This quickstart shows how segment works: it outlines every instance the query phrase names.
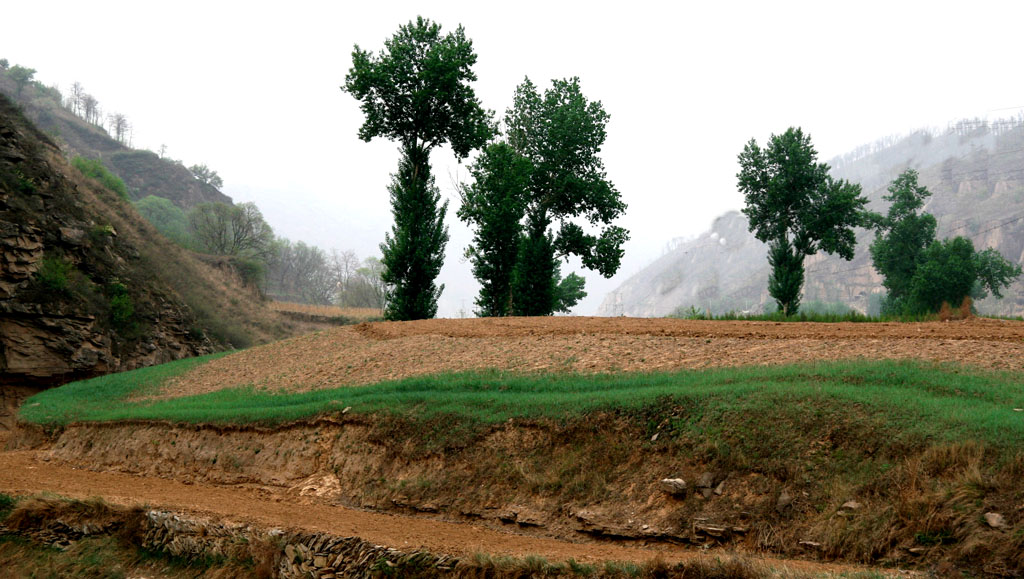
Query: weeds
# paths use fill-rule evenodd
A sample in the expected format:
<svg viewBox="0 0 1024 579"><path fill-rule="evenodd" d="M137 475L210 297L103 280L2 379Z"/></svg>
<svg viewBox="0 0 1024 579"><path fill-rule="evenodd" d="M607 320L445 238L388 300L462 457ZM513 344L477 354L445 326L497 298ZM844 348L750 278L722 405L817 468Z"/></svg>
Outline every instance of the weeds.
<svg viewBox="0 0 1024 579"><path fill-rule="evenodd" d="M39 268L36 273L36 278L43 287L47 290L63 294L66 296L70 295L70 277L75 267L63 257L50 256L44 257Z"/></svg>

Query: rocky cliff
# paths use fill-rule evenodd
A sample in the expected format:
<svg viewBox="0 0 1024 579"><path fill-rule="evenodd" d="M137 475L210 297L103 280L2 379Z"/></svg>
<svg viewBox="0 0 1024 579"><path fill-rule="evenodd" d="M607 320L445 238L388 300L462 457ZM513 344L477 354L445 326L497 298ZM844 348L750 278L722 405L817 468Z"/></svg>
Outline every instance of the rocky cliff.
<svg viewBox="0 0 1024 579"><path fill-rule="evenodd" d="M61 384L69 381L277 339L304 330L298 324L275 315L253 289L244 287L230 268L192 253L168 241L136 213L133 206L70 166L55 143L30 123L11 100L0 94L0 407L0 432L3 428L4 414L32 390Z"/></svg>
<svg viewBox="0 0 1024 579"><path fill-rule="evenodd" d="M977 249L995 247L1009 260L1024 264L1024 125L1019 119L994 123L962 122L937 135L921 131L902 138L882 140L830 161L833 175L861 185L873 211L886 212L887 204L882 198L891 180L908 167L919 171L921 183L934 193L924 209L937 217L939 238L961 235L971 238ZM767 247L747 231L747 220L736 210L716 219L711 229L692 240L683 243L629 279L605 298L597 315L662 316L694 307L714 312L741 311L760 313L771 301L767 293ZM877 307L882 279L872 267L868 248L875 234L861 229L857 234L857 252L850 262L821 253L807 258L803 302L842 302L864 313ZM1024 281L1019 280L1008 289L1001 300L990 297L975 304L983 314L1024 315Z"/></svg>
<svg viewBox="0 0 1024 579"><path fill-rule="evenodd" d="M195 315L148 267L143 267L138 234L123 216L131 209L111 192L86 181L65 163L54 143L25 120L12 102L0 95L0 310L0 385L49 385L117 370L211 352L216 344L196 327Z"/></svg>

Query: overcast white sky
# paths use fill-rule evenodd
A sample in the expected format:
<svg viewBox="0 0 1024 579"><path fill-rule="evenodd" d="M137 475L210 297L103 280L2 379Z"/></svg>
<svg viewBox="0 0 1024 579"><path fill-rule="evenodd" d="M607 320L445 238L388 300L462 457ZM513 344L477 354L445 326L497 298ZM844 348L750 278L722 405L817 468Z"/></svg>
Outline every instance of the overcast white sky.
<svg viewBox="0 0 1024 579"><path fill-rule="evenodd" d="M604 104L611 117L603 157L609 176L630 208L620 223L633 233L620 274L609 281L586 271L588 296L575 313L593 314L605 294L656 257L673 237L698 235L723 211L741 208L742 198L735 190L736 157L746 141L797 126L810 133L823 161L880 137L969 116L1005 117L1024 109L1024 76L1020 72L1020 34L1024 2L859 1L855 2L612 2L417 2L94 2L38 1L7 2L0 27L0 57L38 70L37 79L65 88L79 80L105 111L124 113L134 125L134 146L155 150L166 143L169 155L190 164L206 163L224 177L226 193L238 201L255 200L279 235L329 248L354 249L361 257L375 253L391 221L386 185L399 160L396 145L385 140L364 143L355 136L363 120L356 100L339 90L349 66L353 43L376 52L401 24L423 14L449 30L462 23L478 54L476 90L485 107L503 114L524 75L545 88L551 79L579 75L585 95ZM452 183L466 178L466 169L444 149L431 156L439 187L452 204L448 216L452 238L440 281L448 286L440 304L443 317L471 310L477 287L460 256L471 235L454 216L458 201Z"/></svg>

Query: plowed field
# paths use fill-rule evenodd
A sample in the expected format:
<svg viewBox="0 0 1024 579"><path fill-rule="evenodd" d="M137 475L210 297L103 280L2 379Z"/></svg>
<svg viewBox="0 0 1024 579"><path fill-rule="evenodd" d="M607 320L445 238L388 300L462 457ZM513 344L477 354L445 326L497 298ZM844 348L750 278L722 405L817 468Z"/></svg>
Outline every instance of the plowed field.
<svg viewBox="0 0 1024 579"><path fill-rule="evenodd" d="M365 384L439 372L493 369L516 372L569 372L586 373L656 371L749 365L786 364L819 360L860 359L914 359L960 363L993 369L1024 370L1024 322L978 319L961 321L914 323L800 323L614 318L555 317L551 318L504 318L372 323L334 329L240 352L198 367L169 385L160 397L179 397L242 385L279 390L297 391Z"/></svg>

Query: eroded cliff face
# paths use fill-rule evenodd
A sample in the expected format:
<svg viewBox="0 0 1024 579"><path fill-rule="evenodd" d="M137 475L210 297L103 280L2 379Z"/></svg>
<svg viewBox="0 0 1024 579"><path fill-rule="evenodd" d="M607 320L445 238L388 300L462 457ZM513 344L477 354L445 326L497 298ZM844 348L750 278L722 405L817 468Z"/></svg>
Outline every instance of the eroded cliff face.
<svg viewBox="0 0 1024 579"><path fill-rule="evenodd" d="M132 235L119 235L118 229L125 229L124 202L111 192L89 183L67 166L55 145L26 121L11 102L0 95L0 389L11 385L45 387L73 380L210 352L214 345L193 327L192 313L160 281L152 264L145 264Z"/></svg>

